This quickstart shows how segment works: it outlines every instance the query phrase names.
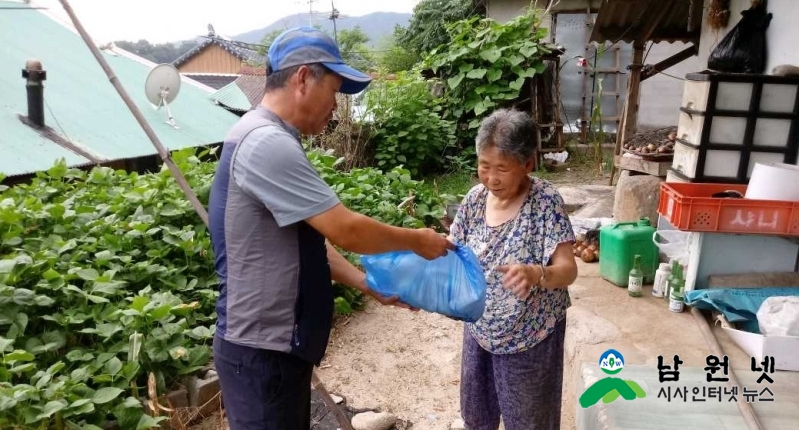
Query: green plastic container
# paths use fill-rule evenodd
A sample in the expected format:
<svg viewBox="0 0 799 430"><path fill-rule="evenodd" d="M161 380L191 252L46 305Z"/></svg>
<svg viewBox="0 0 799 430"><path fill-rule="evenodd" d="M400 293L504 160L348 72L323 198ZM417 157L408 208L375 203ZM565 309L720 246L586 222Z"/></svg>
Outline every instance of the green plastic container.
<svg viewBox="0 0 799 430"><path fill-rule="evenodd" d="M653 240L653 236L656 230L647 218L643 218L636 222L625 222L605 226L600 229L600 253L599 264L601 277L614 284L621 287L628 287L629 272L633 267L635 254L641 255L641 261L645 284L653 284L655 273L659 264L659 251Z"/></svg>

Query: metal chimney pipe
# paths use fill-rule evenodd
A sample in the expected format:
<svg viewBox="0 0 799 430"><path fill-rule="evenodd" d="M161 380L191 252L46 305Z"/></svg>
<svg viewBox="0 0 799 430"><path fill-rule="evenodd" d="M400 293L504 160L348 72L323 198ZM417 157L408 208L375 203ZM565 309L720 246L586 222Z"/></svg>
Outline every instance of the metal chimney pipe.
<svg viewBox="0 0 799 430"><path fill-rule="evenodd" d="M35 126L42 127L45 125L43 91L44 87L43 82L46 78L46 71L44 71L40 61L35 59L31 59L26 62L25 69L22 70L22 77L26 79L27 98L28 110L28 118Z"/></svg>

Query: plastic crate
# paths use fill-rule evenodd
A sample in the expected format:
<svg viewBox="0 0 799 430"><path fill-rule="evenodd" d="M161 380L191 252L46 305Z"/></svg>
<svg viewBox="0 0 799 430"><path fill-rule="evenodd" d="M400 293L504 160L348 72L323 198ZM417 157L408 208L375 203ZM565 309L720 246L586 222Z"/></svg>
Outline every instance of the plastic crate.
<svg viewBox="0 0 799 430"><path fill-rule="evenodd" d="M787 236L799 236L799 202L760 200L737 198L715 198L711 196L717 193L727 191L737 191L745 195L747 186L738 184L679 183L666 182L661 183L658 213L677 229L685 231L754 234L767 234Z"/></svg>

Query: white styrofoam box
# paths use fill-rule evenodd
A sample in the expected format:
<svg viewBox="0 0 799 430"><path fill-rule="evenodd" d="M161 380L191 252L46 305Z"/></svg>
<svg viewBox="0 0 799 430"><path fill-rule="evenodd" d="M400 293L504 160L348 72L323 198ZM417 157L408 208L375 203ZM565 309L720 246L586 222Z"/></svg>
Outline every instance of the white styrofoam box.
<svg viewBox="0 0 799 430"><path fill-rule="evenodd" d="M725 177L736 178L738 173L738 169L740 162L741 153L737 151L715 150L708 150L706 154L704 169L704 176ZM698 158L698 149L696 153Z"/></svg>
<svg viewBox="0 0 799 430"><path fill-rule="evenodd" d="M690 109L702 111L707 110L707 106L710 83L709 81L698 81L686 80L684 84L684 89L683 98L681 106Z"/></svg>
<svg viewBox="0 0 799 430"><path fill-rule="evenodd" d="M728 177L732 179L736 178L741 155L739 151L719 150L707 150L705 159L704 170L704 176ZM692 179L696 177L700 150L685 145L678 142L675 146L672 167L684 175Z"/></svg>
<svg viewBox="0 0 799 430"><path fill-rule="evenodd" d="M755 126L755 132L753 138L753 145L760 146L787 147L788 143L791 124L791 120L784 119L757 118Z"/></svg>
<svg viewBox="0 0 799 430"><path fill-rule="evenodd" d="M739 111L747 111L749 110L753 85L752 83L743 83L719 82L716 97L715 109ZM686 80L684 86L684 91L682 105L683 107L700 111L706 111L710 109L708 102L710 85L710 81L696 81Z"/></svg>
<svg viewBox="0 0 799 430"><path fill-rule="evenodd" d="M680 183L688 183L689 181L684 179L681 177L675 174L673 171L669 170L666 177L666 182L673 183L673 182Z"/></svg>
<svg viewBox="0 0 799 430"><path fill-rule="evenodd" d="M712 120L709 143L724 144L736 144L743 145L744 134L746 127L747 119L740 117L726 117L714 116ZM695 145L700 144L705 119L704 115L698 114L688 114L681 111L679 116L677 137Z"/></svg>
<svg viewBox="0 0 799 430"><path fill-rule="evenodd" d="M755 164L758 163L766 164L775 163L784 163L785 154L778 153L752 152L750 156L747 174L747 178L751 177L752 172Z"/></svg>
<svg viewBox="0 0 799 430"><path fill-rule="evenodd" d="M793 85L769 84L764 84L762 89L761 98L760 111L765 112L789 113L793 112L797 89L797 86Z"/></svg>
<svg viewBox="0 0 799 430"><path fill-rule="evenodd" d="M681 143L677 142L674 147L674 151L672 164L672 168L678 171L684 175L692 179L695 178L696 169L698 160L698 151ZM669 181L667 176L667 183Z"/></svg>
<svg viewBox="0 0 799 430"><path fill-rule="evenodd" d="M757 362L761 362L766 356L773 357L775 370L799 371L799 337L787 336L765 336L761 334L748 332L733 328L721 314L719 318L722 328L739 347L749 356L755 358Z"/></svg>
<svg viewBox="0 0 799 430"><path fill-rule="evenodd" d="M718 82L715 108L721 110L750 111L751 96L753 91L754 85L750 83Z"/></svg>

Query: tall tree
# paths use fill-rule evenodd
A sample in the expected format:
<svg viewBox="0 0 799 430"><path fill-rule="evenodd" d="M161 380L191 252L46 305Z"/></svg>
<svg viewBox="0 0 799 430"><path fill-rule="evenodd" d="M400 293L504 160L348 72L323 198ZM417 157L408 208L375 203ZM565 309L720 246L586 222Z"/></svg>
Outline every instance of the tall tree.
<svg viewBox="0 0 799 430"><path fill-rule="evenodd" d="M257 50L259 54L264 55L268 52L269 48L272 43L284 30L282 29L277 29L272 31L265 34L261 40L259 46Z"/></svg>
<svg viewBox="0 0 799 430"><path fill-rule="evenodd" d="M397 40L404 30L401 26L397 26L393 34L384 37L379 45L379 50L380 54L378 58L378 65L387 72L392 73L409 70L417 63L417 56L412 52L406 48L398 44Z"/></svg>
<svg viewBox="0 0 799 430"><path fill-rule="evenodd" d="M120 48L126 50L156 63L171 63L183 54L197 46L197 41L185 41L178 45L171 43L152 44L143 38L136 42L124 41L115 41L114 43Z"/></svg>
<svg viewBox="0 0 799 430"><path fill-rule="evenodd" d="M370 40L368 36L357 26L351 29L346 29L338 31L337 38L338 44L344 60L353 66L361 70L369 70L374 68L375 60L366 45Z"/></svg>
<svg viewBox="0 0 799 430"><path fill-rule="evenodd" d="M476 15L477 11L473 4L473 0L421 0L414 8L413 14L407 29L399 30L398 41L400 45L417 55L417 60L422 58L425 54L438 47L449 43L450 39L446 29L446 25Z"/></svg>

